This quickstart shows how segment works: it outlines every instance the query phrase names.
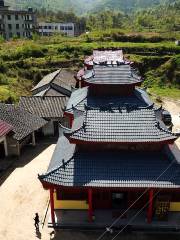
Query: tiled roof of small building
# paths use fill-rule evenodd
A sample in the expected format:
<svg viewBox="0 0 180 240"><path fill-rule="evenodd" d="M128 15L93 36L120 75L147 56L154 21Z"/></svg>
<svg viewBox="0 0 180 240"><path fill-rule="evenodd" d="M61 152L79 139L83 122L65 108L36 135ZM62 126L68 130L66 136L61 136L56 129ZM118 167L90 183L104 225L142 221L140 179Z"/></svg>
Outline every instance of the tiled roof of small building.
<svg viewBox="0 0 180 240"><path fill-rule="evenodd" d="M7 135L9 132L13 130L13 127L9 124L1 120L0 121L0 137Z"/></svg>
<svg viewBox="0 0 180 240"><path fill-rule="evenodd" d="M45 76L44 77L32 90L33 91L37 89L42 87L43 86L50 84L54 79L60 72L61 70L60 69L56 71L49 74Z"/></svg>
<svg viewBox="0 0 180 240"><path fill-rule="evenodd" d="M87 70L82 78L84 81L90 84L99 84L104 85L102 84L115 85L123 85L138 84L142 82L142 78L138 76L136 72L132 69L130 65L124 65L126 64L122 65L95 65L93 69L94 70Z"/></svg>
<svg viewBox="0 0 180 240"><path fill-rule="evenodd" d="M76 83L76 81L74 77L75 73L75 72L69 69L61 69L60 73L54 78L53 83L53 84L57 84L55 85L59 86L69 89L67 90L71 90L71 86L75 87Z"/></svg>
<svg viewBox="0 0 180 240"><path fill-rule="evenodd" d="M66 105L67 99L65 96L59 97L61 96L53 96L55 97L50 96L40 97L36 96L28 97L24 96L26 97L21 97L19 103L19 107L23 108L29 112L36 115L40 117L47 118L58 118L63 117L63 111Z"/></svg>
<svg viewBox="0 0 180 240"><path fill-rule="evenodd" d="M64 133L68 138L75 141L88 142L95 142L99 143L110 142L117 143L115 142L124 143L142 143L147 142L151 143L154 142L175 141L176 137L172 133L166 129L162 127L156 118L155 112L153 109L143 108L138 108L132 105L127 105L125 108L113 109L110 106L106 108L105 107L95 110L87 110L82 114L84 114L84 118L79 129L73 126L73 129L71 133ZM78 126L79 118L74 120L74 125Z"/></svg>
<svg viewBox="0 0 180 240"><path fill-rule="evenodd" d="M84 111L84 106L86 105L97 108L103 106L108 106L110 103L113 107L117 108L118 106L122 106L122 107L128 104L135 104L140 107L146 107L153 104L146 92L144 90L137 88L134 90L134 94L131 96L104 96L90 96L88 93L89 87L85 87L74 91L69 99L67 104L66 111L69 112L73 113L73 107L78 108L76 109Z"/></svg>
<svg viewBox="0 0 180 240"><path fill-rule="evenodd" d="M62 136L58 142L49 168L46 174L39 176L40 180L45 183L53 184L62 186L73 187L113 187L136 188L145 188L149 187L158 188L180 188L180 166L175 160L171 161L163 152L142 152L120 151L75 151L75 147L72 147ZM68 152L68 156L61 156L64 151L65 145Z"/></svg>
<svg viewBox="0 0 180 240"><path fill-rule="evenodd" d="M36 94L34 94L34 96L38 96L42 97L49 96L61 96L59 97L64 96L66 95L64 94L63 94L50 86L47 87L47 88L41 91Z"/></svg>
<svg viewBox="0 0 180 240"><path fill-rule="evenodd" d="M32 90L33 94L37 96L60 96L64 95L65 96L70 97L72 90L71 88L76 86L76 81L74 77L74 72L68 69L60 69L45 76Z"/></svg>
<svg viewBox="0 0 180 240"><path fill-rule="evenodd" d="M28 136L28 135L44 126L47 122L43 119L28 112L21 108L17 107L16 107L13 105L0 103L0 119L6 122L12 126L13 127L13 131L14 133L13 138L17 140L21 140Z"/></svg>

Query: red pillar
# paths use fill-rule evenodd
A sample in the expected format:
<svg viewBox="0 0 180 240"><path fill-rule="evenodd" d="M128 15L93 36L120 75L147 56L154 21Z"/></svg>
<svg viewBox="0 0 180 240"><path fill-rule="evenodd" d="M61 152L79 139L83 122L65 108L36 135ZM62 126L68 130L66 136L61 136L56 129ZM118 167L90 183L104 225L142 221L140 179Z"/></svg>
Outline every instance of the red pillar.
<svg viewBox="0 0 180 240"><path fill-rule="evenodd" d="M152 222L153 208L153 189L150 189L149 192L149 204L147 214L147 219L148 223L151 223Z"/></svg>
<svg viewBox="0 0 180 240"><path fill-rule="evenodd" d="M70 128L72 128L74 118L72 117L74 116L70 116Z"/></svg>
<svg viewBox="0 0 180 240"><path fill-rule="evenodd" d="M51 219L53 224L55 224L55 220L54 207L54 198L53 193L54 195L54 189L52 188L50 188L50 200L51 214Z"/></svg>
<svg viewBox="0 0 180 240"><path fill-rule="evenodd" d="M92 188L88 189L88 199L89 207L88 212L89 222L92 222L93 218L92 220L93 213L92 202L92 189L90 189Z"/></svg>

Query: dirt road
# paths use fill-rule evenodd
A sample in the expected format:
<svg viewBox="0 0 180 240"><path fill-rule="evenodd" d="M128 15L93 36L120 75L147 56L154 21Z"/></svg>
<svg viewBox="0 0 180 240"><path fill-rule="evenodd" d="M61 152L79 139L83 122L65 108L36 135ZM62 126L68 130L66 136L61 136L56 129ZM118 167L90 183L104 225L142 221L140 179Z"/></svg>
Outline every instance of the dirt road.
<svg viewBox="0 0 180 240"><path fill-rule="evenodd" d="M163 101L163 107L168 110L171 114L174 127L173 126L173 131L175 132L180 131L180 100L175 100L177 101L170 99L164 98ZM180 137L176 142L176 143L180 149Z"/></svg>
<svg viewBox="0 0 180 240"><path fill-rule="evenodd" d="M11 174L7 178L3 183L0 188L0 240L28 240L41 239L41 235L36 236L34 229L33 220L34 215L37 211L39 213L41 218L43 216L48 197L48 192L43 189L42 186L37 178L38 173L46 172L48 165L55 147L55 144L51 144L53 145L43 147L44 148L41 153L37 152L36 156L31 158L32 152L33 154L37 151L42 148L42 146L38 146L37 148L33 149L27 149L22 156L17 162L14 167L15 168ZM50 239L48 234L44 233L44 239Z"/></svg>

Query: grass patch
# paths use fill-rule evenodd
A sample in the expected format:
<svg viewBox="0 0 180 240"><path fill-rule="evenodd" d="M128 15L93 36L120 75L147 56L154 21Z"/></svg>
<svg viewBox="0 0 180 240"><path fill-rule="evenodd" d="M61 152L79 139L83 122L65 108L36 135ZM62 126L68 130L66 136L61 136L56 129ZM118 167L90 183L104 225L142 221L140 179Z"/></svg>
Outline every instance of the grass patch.
<svg viewBox="0 0 180 240"><path fill-rule="evenodd" d="M156 33L128 33L127 31L119 29L113 30L93 32L89 34L74 38L57 35L49 37L40 37L35 40L15 40L13 41L0 43L0 101L10 101L8 100L18 101L19 97L30 93L30 89L45 75L61 67L69 67L77 70L82 65L84 57L92 54L93 49L100 48L122 48L126 57L135 62L135 66L139 69L140 73L145 79L145 86L150 87L150 91L155 91L157 94L165 96L165 94L179 97L180 74L177 66L180 65L180 60L179 56L180 52L180 46L176 46L173 40L170 38L159 35ZM169 89L172 94L167 91Z"/></svg>
<svg viewBox="0 0 180 240"><path fill-rule="evenodd" d="M148 91L150 94L154 94L160 97L166 97L171 98L176 100L180 99L180 89L174 88L161 88L157 86L154 86L150 88L149 87Z"/></svg>

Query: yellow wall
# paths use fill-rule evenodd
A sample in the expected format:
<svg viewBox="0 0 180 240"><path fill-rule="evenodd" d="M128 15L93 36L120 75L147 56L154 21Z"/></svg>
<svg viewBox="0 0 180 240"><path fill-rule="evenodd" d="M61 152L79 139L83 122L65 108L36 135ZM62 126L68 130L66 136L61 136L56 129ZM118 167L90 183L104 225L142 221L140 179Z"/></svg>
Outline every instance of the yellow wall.
<svg viewBox="0 0 180 240"><path fill-rule="evenodd" d="M176 211L174 212L179 211L180 211L180 202L171 202L170 205L170 211Z"/></svg>
<svg viewBox="0 0 180 240"><path fill-rule="evenodd" d="M57 209L70 209L87 210L88 208L88 204L86 200L57 200L56 191L54 194L54 208Z"/></svg>

